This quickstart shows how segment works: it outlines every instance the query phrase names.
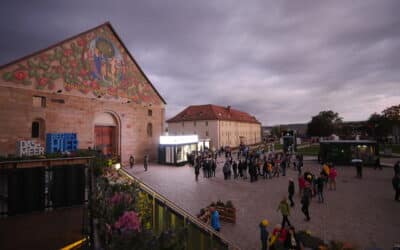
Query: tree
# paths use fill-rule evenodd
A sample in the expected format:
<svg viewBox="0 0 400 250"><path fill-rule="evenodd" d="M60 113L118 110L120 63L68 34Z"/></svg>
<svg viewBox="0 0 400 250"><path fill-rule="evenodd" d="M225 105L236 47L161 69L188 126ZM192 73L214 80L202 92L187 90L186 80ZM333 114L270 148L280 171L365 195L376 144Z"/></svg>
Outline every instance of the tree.
<svg viewBox="0 0 400 250"><path fill-rule="evenodd" d="M382 116L384 117L388 120L393 124L399 124L400 122L400 105L396 105L385 109L385 110L382 111Z"/></svg>
<svg viewBox="0 0 400 250"><path fill-rule="evenodd" d="M280 126L274 126L273 128L272 126L271 134L275 137L280 137L281 133L281 131Z"/></svg>
<svg viewBox="0 0 400 250"><path fill-rule="evenodd" d="M339 126L342 122L342 118L338 116L340 115L339 114L331 110L327 111L322 111L317 115L312 117L312 120L308 123L307 130L307 134L310 136L319 136L323 137L332 135L339 127Z"/></svg>
<svg viewBox="0 0 400 250"><path fill-rule="evenodd" d="M381 114L375 113L370 116L367 122L371 134L379 141L386 141L384 140L387 136L391 135L393 126L400 125L400 105L396 105L387 108L383 110Z"/></svg>

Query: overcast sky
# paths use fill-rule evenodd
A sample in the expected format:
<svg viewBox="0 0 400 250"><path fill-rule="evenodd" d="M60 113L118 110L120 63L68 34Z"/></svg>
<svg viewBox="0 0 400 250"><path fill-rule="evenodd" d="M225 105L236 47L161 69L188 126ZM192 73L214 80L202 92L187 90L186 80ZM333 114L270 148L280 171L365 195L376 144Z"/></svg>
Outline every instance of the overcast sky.
<svg viewBox="0 0 400 250"><path fill-rule="evenodd" d="M166 118L169 118L190 104L209 104L228 105L255 115L265 125L301 122L307 122L321 110L335 110L347 121L367 119L372 112L380 112L386 107L400 103L400 1L374 0L344 1L256 1L194 0L170 1L166 0L120 1L72 1L40 0L30 1L2 0L0 4L0 65L45 47L105 22L109 20L146 74L168 103Z"/></svg>

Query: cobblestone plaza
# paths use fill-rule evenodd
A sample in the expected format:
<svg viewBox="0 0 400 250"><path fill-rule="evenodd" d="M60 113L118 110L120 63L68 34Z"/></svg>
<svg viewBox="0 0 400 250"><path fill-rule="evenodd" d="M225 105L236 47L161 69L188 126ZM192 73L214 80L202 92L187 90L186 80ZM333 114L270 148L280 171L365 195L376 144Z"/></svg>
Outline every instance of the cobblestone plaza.
<svg viewBox="0 0 400 250"><path fill-rule="evenodd" d="M364 168L363 179L355 179L355 171L353 167L343 166L338 168L337 191L324 190L325 198L325 203L319 204L314 198L310 207L311 222L305 222L300 209L300 199L296 180L295 206L291 213L290 220L297 230L307 230L326 241L333 240L339 240L349 242L363 248L379 247L383 249L390 249L394 243L400 241L399 233L400 223L400 203L394 201L394 194L391 184L393 173L393 168L385 168L381 170L375 170L371 168ZM287 176L267 180L259 179L256 183L251 183L247 180L224 180L222 172L222 159L219 159L216 177L210 179L202 178L202 173L198 182L195 182L194 169L188 166L176 167L154 165L149 167L149 171L144 172L143 166L137 165L128 171L180 206L194 215L198 213L200 209L218 200L226 201L231 200L237 209L237 220L236 224L223 223L221 231L222 235L243 249L260 249L258 225L262 219L267 218L270 222L269 232L274 225L281 223L281 216L277 209L279 202L287 193L288 178L297 179L297 172L291 169L287 171ZM315 161L305 161L305 170L310 170L316 174L321 166Z"/></svg>

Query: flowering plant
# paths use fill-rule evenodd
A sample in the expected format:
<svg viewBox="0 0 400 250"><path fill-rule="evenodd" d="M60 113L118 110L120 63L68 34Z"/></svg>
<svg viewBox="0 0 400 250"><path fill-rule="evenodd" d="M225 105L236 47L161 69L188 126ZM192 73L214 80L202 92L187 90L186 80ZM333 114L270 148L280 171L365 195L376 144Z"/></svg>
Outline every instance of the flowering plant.
<svg viewBox="0 0 400 250"><path fill-rule="evenodd" d="M133 231L141 232L140 231L140 219L137 213L133 211L127 211L120 217L114 225L114 227L122 232Z"/></svg>

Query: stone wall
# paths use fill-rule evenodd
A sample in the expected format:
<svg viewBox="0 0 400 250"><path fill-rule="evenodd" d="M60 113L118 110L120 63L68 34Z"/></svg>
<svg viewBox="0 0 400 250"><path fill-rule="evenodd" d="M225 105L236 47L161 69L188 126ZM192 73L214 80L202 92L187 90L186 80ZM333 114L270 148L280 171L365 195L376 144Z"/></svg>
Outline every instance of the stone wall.
<svg viewBox="0 0 400 250"><path fill-rule="evenodd" d="M158 139L163 130L164 110L164 105L151 105L128 103L124 103L93 98L82 97L15 88L0 86L0 154L4 155L16 153L16 142L19 140L31 140L31 128L33 120L41 119L44 123L44 133L63 133L65 132L76 133L79 141L79 148L85 149L89 147L94 147L95 140L94 127L94 121L96 114L100 114L104 112L109 113L115 118L118 124L118 134L117 138L118 152L122 158L122 162L126 162L131 154L135 156L137 162L141 162L145 153L150 153L150 161L156 161L157 157ZM44 98L46 103L45 107L33 107L33 96L40 96ZM152 122L152 136L147 135L147 124ZM36 140L45 146L45 137L43 136ZM148 109L152 109L152 114L150 117Z"/></svg>

